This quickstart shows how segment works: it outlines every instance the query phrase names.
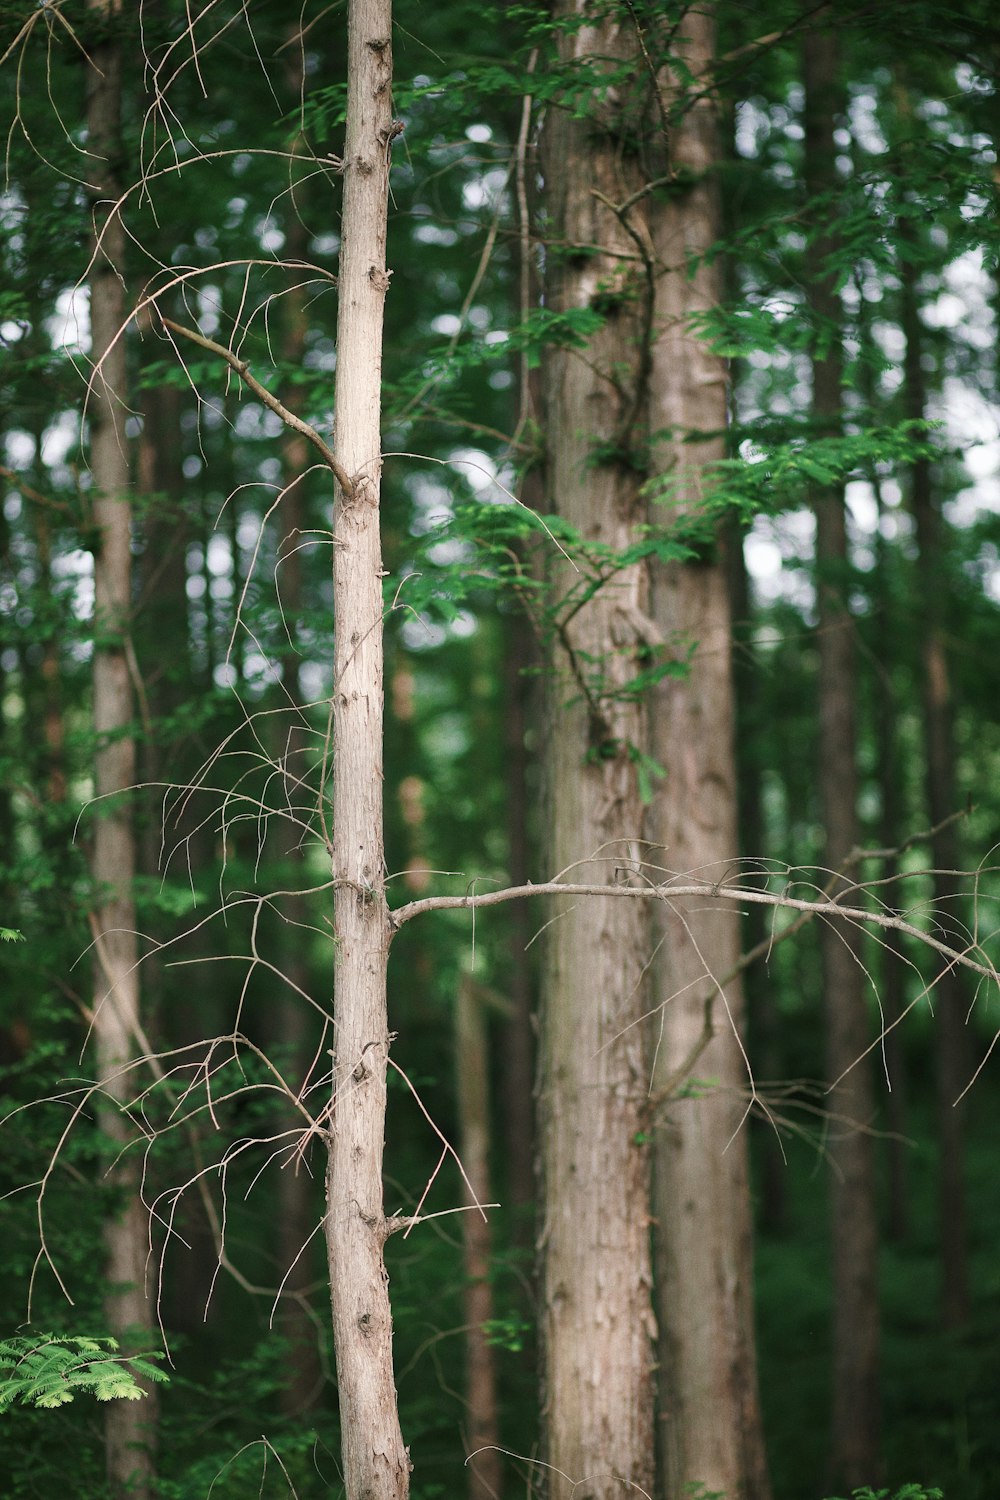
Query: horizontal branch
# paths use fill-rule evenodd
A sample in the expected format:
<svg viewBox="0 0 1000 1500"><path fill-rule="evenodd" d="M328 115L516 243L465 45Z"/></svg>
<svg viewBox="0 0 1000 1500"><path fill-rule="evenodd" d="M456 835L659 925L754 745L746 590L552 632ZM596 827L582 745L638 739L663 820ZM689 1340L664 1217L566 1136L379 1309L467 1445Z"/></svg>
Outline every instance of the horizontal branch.
<svg viewBox="0 0 1000 1500"><path fill-rule="evenodd" d="M590 897L671 902L683 898L713 899L762 905L805 913L810 916L850 921L867 926L899 931L926 945L949 960L987 978L1000 981L1000 976L994 966L977 961L966 952L956 949L899 915L843 905L831 899L813 900L719 883L698 881L681 884L664 883L644 886L552 882L530 883L489 892L459 896L432 896L411 902L390 912L391 925L397 930L411 919L426 912L486 908L529 897Z"/></svg>
<svg viewBox="0 0 1000 1500"><path fill-rule="evenodd" d="M315 446L332 472L348 500L354 497L354 483L327 444L311 425L292 412L252 374L247 363L227 347L196 331L161 316L161 320L166 328L224 360L264 404L277 415L286 426L302 435Z"/></svg>

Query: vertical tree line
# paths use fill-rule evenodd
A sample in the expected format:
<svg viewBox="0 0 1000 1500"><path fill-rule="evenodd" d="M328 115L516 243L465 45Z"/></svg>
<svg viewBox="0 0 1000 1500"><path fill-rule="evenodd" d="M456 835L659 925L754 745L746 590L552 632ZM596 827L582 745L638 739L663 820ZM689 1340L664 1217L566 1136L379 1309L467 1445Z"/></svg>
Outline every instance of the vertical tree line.
<svg viewBox="0 0 1000 1500"><path fill-rule="evenodd" d="M46 1419L77 1435L79 1494L409 1493L472 1492L764 1499L941 1476L984 1496L1000 1462L990 1431L988 1355L971 1334L991 1222L963 1190L988 1157L977 1124L992 1039L991 683L998 541L963 416L987 378L993 145L978 116L997 89L978 9L915 8L897 29L848 5L779 13L577 0L497 11L478 51L463 40L484 18L457 0L432 17L400 0L351 0L347 15L219 6L90 4L82 28L63 5L7 9L2 71L11 133L2 224L2 859L9 1014L0 1015L12 1328L27 1315L41 1341L101 1329L131 1352L165 1343L176 1373L164 1396L108 1404L99 1463L79 1398L60 1415L26 1413L13 1494L56 1483ZM756 1120L787 1209L755 1223ZM940 1156L933 1246L922 1160L899 1129ZM538 1151L533 1259L524 1250L531 1141ZM893 1133L892 1237L877 1167ZM938 1255L946 1346L924 1290ZM878 1080L907 1081L902 1127ZM735 645L731 596L745 546L744 601ZM956 1438L969 1429L984 1452L974 1475ZM71 963L89 944L93 995ZM812 1182L821 1161L830 1181L825 1215ZM948 1434L925 1415L947 1392ZM963 344L954 304L982 324Z"/></svg>

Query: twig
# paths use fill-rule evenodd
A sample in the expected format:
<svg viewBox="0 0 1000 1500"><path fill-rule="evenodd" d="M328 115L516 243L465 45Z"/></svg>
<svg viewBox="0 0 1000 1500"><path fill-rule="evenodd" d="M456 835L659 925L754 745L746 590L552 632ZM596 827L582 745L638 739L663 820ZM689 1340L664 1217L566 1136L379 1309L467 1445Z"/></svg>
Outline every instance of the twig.
<svg viewBox="0 0 1000 1500"><path fill-rule="evenodd" d="M268 408L275 412L286 426L302 435L315 446L332 472L348 500L355 498L355 485L326 443L311 425L293 413L250 372L248 364L231 350L196 331L180 325L161 315L161 321L166 328L223 359Z"/></svg>
<svg viewBox="0 0 1000 1500"><path fill-rule="evenodd" d="M834 899L810 900L743 887L699 881L676 885L668 882L640 887L550 881L536 884L530 883L490 892L460 896L435 896L413 901L390 912L390 923L395 931L414 917L430 911L476 909L534 896L603 897L616 899L673 900L682 897L706 898L757 904L803 912L813 917L837 918L871 926L899 931L925 944L953 962L989 979L1000 981L1000 976L994 966L978 962L967 953L957 950L900 916L842 905Z"/></svg>

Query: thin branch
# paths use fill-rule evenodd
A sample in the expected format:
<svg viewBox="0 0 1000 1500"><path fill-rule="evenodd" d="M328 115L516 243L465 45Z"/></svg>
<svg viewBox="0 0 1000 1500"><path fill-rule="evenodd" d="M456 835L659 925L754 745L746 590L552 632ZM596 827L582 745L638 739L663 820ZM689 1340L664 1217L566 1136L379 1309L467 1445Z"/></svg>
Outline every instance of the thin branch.
<svg viewBox="0 0 1000 1500"><path fill-rule="evenodd" d="M743 887L700 881L678 884L667 882L643 887L551 881L536 884L530 883L490 892L460 896L433 896L411 902L389 913L392 927L397 930L414 917L430 911L473 909L503 904L513 900L539 896L597 897L668 901L683 897L709 898L763 905L802 912L814 917L836 918L870 926L899 931L930 947L950 960L984 977L1000 982L1000 975L993 965L978 962L969 955L948 945L901 916L842 905L834 899L810 900Z"/></svg>
<svg viewBox="0 0 1000 1500"><path fill-rule="evenodd" d="M355 485L324 440L311 425L293 413L250 372L248 364L231 350L196 331L180 325L160 315L165 328L223 359L264 404L276 414L286 426L299 433L315 446L334 475L346 497L353 500L355 493Z"/></svg>

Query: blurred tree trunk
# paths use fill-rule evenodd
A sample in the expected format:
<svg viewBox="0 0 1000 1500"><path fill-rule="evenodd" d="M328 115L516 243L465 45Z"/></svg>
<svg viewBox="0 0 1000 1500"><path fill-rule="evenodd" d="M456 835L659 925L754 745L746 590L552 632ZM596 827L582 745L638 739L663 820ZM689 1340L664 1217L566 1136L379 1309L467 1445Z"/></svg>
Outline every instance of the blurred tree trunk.
<svg viewBox="0 0 1000 1500"><path fill-rule="evenodd" d="M875 1110L871 1058L864 1055L872 1040L857 934L850 928L826 924L822 934L828 1084L831 1230L833 1266L833 1380L829 1479L833 1486L857 1486L877 1479L880 1455L878 1253L873 1127ZM849 567L844 492L836 487L815 496L820 717L819 777L825 837L825 866L832 872L841 867L858 845L856 747L857 680L853 623L849 608ZM829 30L814 30L804 41L805 119L805 186L820 215L831 216L838 186L834 129L847 110L836 37ZM842 395L841 312L832 260L838 247L832 230L824 230L813 240L812 253L819 270L808 291L818 340L828 352L813 355L813 416L817 433L840 432Z"/></svg>
<svg viewBox="0 0 1000 1500"><path fill-rule="evenodd" d="M123 1106L134 1091L131 1076L124 1071L133 1055L140 1010L136 922L133 889L136 849L129 791L135 781L136 752L132 722L134 707L130 662L132 537L128 453L123 421L127 388L124 285L125 234L117 203L121 193L122 15L120 0L89 0L94 34L87 69L87 149L95 234L90 284L92 358L95 366L89 397L95 564L93 691L96 807L92 867L98 905L94 917L96 976L93 1026L102 1096L101 1125L106 1137L114 1197L105 1227L107 1257L104 1314L108 1329L127 1350L152 1343L152 1309L145 1286L149 1218L140 1199L141 1157L135 1150L122 1155L135 1135ZM157 1397L151 1392L143 1402L112 1401L104 1415L110 1495L148 1498L152 1492Z"/></svg>
<svg viewBox="0 0 1000 1500"><path fill-rule="evenodd" d="M464 1252L467 1379L466 1383L468 1500L500 1500L502 1492L502 1456L499 1450L496 1356L487 1328L495 1313L490 1279L492 1240L491 1221L474 1206L492 1201L489 1165L491 1139L487 1007L495 999L469 975L460 976L455 1017L455 1050L459 1128L459 1152L474 1198L466 1191L467 1212L462 1215ZM500 1000L501 1013L510 1008Z"/></svg>
<svg viewBox="0 0 1000 1500"><path fill-rule="evenodd" d="M544 1448L551 1496L595 1500L653 1488L653 1337L645 1119L648 1067L643 1018L649 923L643 902L553 900L544 961L539 1046L540 1221ZM643 184L638 162L624 145L642 122L646 92L631 18L588 20L593 8L579 0L561 0L555 10L560 63L600 71L622 58L635 58L635 88L595 88L584 119L553 107L546 116L541 153L550 233L545 304L554 313L597 308L605 318L584 349L550 346L544 364L548 507L574 526L585 541L620 551L635 541L645 515L634 451L641 444L644 286L632 241L612 208ZM608 885L631 879L641 860L642 807L634 756L646 746L645 714L640 702L619 690L642 669L648 576L642 564L623 569L571 614L564 601L580 589L580 574L556 558L549 583L566 623L556 630L549 670L546 858L550 869Z"/></svg>
<svg viewBox="0 0 1000 1500"><path fill-rule="evenodd" d="M333 848L335 975L335 1066L329 1130L326 1233L340 1411L343 1472L348 1500L403 1500L408 1493L410 1462L401 1437L392 1363L392 1328L383 1246L393 1226L385 1219L382 1174L389 1036L386 1002L386 973L391 927L385 892L382 766L383 683L382 568L379 524L381 355L385 297L389 282L385 264L391 115L392 17L389 0L351 0L348 15L348 79L333 448L350 486L337 482L334 511Z"/></svg>
<svg viewBox="0 0 1000 1500"><path fill-rule="evenodd" d="M887 1179L886 1235L896 1244L905 1241L909 1230L908 1153L910 1148L906 1138L907 1098L907 1073L901 1021L906 1007L905 964L900 933L888 931L881 935L880 1001L886 1029L883 1050L887 1078L886 1123L889 1136L885 1144ZM903 764L897 729L899 704L892 677L892 665L898 656L894 648L893 608L888 545L880 528L885 512L877 474L871 480L878 508L875 579L876 639L875 655L879 673L875 694L875 726L881 799L880 839L884 849L898 848L904 833L901 787ZM883 861L880 876L888 893L894 893L900 872L900 858L893 854Z"/></svg>
<svg viewBox="0 0 1000 1500"><path fill-rule="evenodd" d="M765 1500L770 1493L759 1406L752 1304L753 1270L746 1125L747 1067L742 1041L744 996L738 980L720 990L716 981L732 967L740 951L740 915L715 903L677 901L661 907L653 1095L660 1105L654 1139L654 1192L657 1316L660 1327L660 1440L665 1494L674 1496L699 1483L734 1500ZM716 105L707 83L714 60L714 22L711 13L691 11L674 34L671 52L683 59L688 78L664 75L661 90L670 120L667 171L683 186L657 207L653 232L657 277L650 397L654 468L672 484L665 513L683 523L695 516L711 483L703 468L725 457L726 367L689 326L691 315L720 301L719 263L688 263L721 236ZM701 561L667 565L654 573L653 612L657 627L691 671L662 681L652 700L653 754L665 771L651 810L650 831L669 870L722 879L733 867L738 849L729 596L721 541L705 523Z"/></svg>
<svg viewBox="0 0 1000 1500"><path fill-rule="evenodd" d="M746 872L749 877L765 861L764 787L762 773L763 739L758 687L761 668L754 646L754 612L740 526L728 526L724 544L724 560L728 570L733 639L733 676L739 845L747 860ZM785 1075L782 1061L781 1018L777 1004L777 986L759 961L748 968L744 982L747 1013L748 1054L756 1077L766 1084L779 1082ZM760 1171L760 1224L770 1234L785 1234L789 1226L787 1167L781 1141L770 1119L758 1118L750 1122L758 1140ZM767 907L751 904L744 913L741 929L747 951L766 941L769 927ZM766 876L761 876L760 886L766 888Z"/></svg>
<svg viewBox="0 0 1000 1500"><path fill-rule="evenodd" d="M298 625L304 612L303 566L306 520L306 474L316 453L303 435L286 427L282 442L282 499L278 510L279 530L277 583L282 612L284 641L279 710L272 718L272 756L282 773L282 804L295 811L296 821L275 817L277 852L283 871L281 970L288 981L281 988L273 1016L274 1038L284 1075L293 1088L306 1089L313 1061L320 1051L316 1014L302 996L310 994L309 940L311 910L300 890L310 883L305 866L303 823L310 818L309 735L299 664ZM288 1377L282 1386L281 1403L286 1414L298 1415L316 1405L326 1381L320 1357L318 1324L310 1306L310 1290L317 1278L315 1231L321 1212L314 1179L298 1147L284 1149L278 1179L278 1273L283 1286L278 1325L288 1344ZM308 233L303 217L305 186L295 174L286 197L284 258L289 262L290 285L280 304L284 322L282 360L286 372L302 370L308 334ZM294 109L299 107L304 80L302 41L298 20L289 27L286 43L285 85ZM297 411L300 387L291 379L280 396L288 410ZM286 1108L281 1128L292 1133L303 1123L297 1110ZM294 157L303 149L298 133L290 145Z"/></svg>
<svg viewBox="0 0 1000 1500"><path fill-rule="evenodd" d="M963 951L969 936L961 920L959 831L953 815L959 810L955 771L956 758L950 672L946 643L947 575L941 564L947 547L945 527L935 495L930 460L919 457L911 467L910 496L918 548L917 569L926 797L933 832L931 840L936 924L944 939ZM942 1308L945 1325L954 1329L967 1321L969 1314L969 1286L964 1169L964 1103L958 1102L971 1077L965 1026L969 1005L959 969L947 964L937 973L932 993L936 1015L935 1046L940 1147L939 1204L942 1258ZM923 339L918 300L917 273L904 241L901 263L901 320L905 343L904 366L906 416L913 421L925 420L927 405L922 359ZM903 89L898 89L905 114L913 115Z"/></svg>
<svg viewBox="0 0 1000 1500"><path fill-rule="evenodd" d="M511 1012L503 1027L502 1060L504 1087L505 1156L507 1192L513 1212L513 1234L519 1246L531 1243L532 1210L535 1198L534 1041L532 1019L534 985L529 944L535 929L529 903L515 902L509 907ZM535 662L536 652L526 618L519 612L504 617L504 721L508 870L511 885L525 884L532 876L529 848L528 730L532 692L526 669Z"/></svg>

